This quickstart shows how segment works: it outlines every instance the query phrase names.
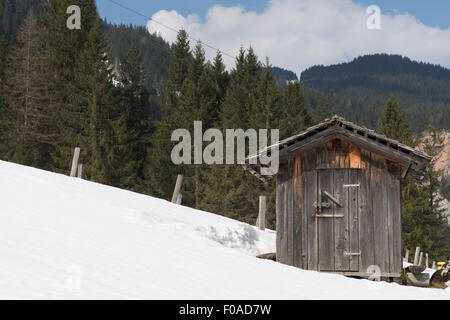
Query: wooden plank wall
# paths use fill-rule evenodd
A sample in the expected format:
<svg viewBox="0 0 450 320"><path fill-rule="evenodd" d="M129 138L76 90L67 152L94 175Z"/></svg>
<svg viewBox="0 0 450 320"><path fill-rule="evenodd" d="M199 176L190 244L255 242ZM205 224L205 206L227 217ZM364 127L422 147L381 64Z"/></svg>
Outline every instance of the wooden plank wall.
<svg viewBox="0 0 450 320"><path fill-rule="evenodd" d="M366 272L369 266L378 265L383 273L401 272L401 226L400 179L401 169L397 166L388 164L384 159L373 153L357 148L338 139L298 156L281 165L277 180L277 261L309 270L319 270L326 271L343 271L348 270ZM348 210L347 219L317 219L313 217L314 210L312 206L318 199L318 187L337 196L348 207L341 209L336 207L332 213L342 214L341 210ZM330 237L329 242L330 246L319 248L318 237ZM361 257L344 257L344 252L357 252L361 250ZM361 187L345 190L341 187L345 184L357 184ZM334 168L347 168L356 169L351 171L328 170Z"/></svg>
<svg viewBox="0 0 450 320"><path fill-rule="evenodd" d="M401 235L402 230L401 225L401 214L397 214L401 211L401 168L397 166L389 165L387 174L388 192L388 202L390 225L390 233L392 237L390 241L390 273L402 272Z"/></svg>
<svg viewBox="0 0 450 320"><path fill-rule="evenodd" d="M293 265L302 269L303 265L302 257L303 253L301 232L303 225L302 197L302 178L301 163L302 161L301 156L297 156L294 160L294 165L293 172L294 170L293 181L293 212L294 210L293 219L293 245L294 249L293 256Z"/></svg>
<svg viewBox="0 0 450 320"><path fill-rule="evenodd" d="M347 194L348 200L347 199L348 206L347 210L348 210L349 244L349 252L360 252L359 233L359 222L360 218L359 203L359 195L361 192L361 187L359 188L348 188ZM358 170L351 170L349 173L349 184L360 184L361 180L361 172ZM359 271L359 256L349 256L349 270L354 271Z"/></svg>
<svg viewBox="0 0 450 320"><path fill-rule="evenodd" d="M306 231L305 234L302 238L305 243L303 246L306 250L306 254L304 268L310 270L318 270L318 237L317 239L318 225L317 220L313 216L313 209L312 204L317 201L317 183L318 181L316 167L316 152L309 152L303 156L302 166L303 180L303 198L304 200L303 211L306 223L304 230Z"/></svg>
<svg viewBox="0 0 450 320"><path fill-rule="evenodd" d="M360 271L364 272L368 270L369 266L374 265L375 261L374 244L374 220L373 215L372 200L368 195L372 194L372 186L370 182L371 176L371 153L363 150L361 152L361 160L364 165L361 175L360 188L358 199L359 205L359 238L361 254L360 259Z"/></svg>

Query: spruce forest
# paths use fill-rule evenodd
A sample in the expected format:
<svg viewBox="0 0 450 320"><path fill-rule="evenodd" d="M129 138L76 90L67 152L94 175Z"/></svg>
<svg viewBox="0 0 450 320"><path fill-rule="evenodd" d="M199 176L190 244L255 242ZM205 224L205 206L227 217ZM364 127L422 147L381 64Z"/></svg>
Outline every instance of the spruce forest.
<svg viewBox="0 0 450 320"><path fill-rule="evenodd" d="M431 155L437 154L441 145L435 126L448 128L448 98L430 90L438 72L440 88L449 87L449 71L434 66L422 65L410 79L401 71L389 76L388 90L384 90L380 74L359 82L361 87L347 85L347 81L354 81L360 76L354 75L341 79L342 73L338 68L332 72L319 67L303 72L301 84L292 72L273 67L268 58L261 61L252 48L241 48L232 69L228 71L220 51L212 61L207 61L202 43L192 43L184 30L179 31L175 44L170 45L157 35L149 34L144 27L112 25L100 18L94 0L65 0L31 1L0 0L0 159L64 174L69 173L74 147L80 147L85 179L169 200L178 174L183 174L183 204L253 224L257 217L259 195L266 195L268 200L268 227L275 229L275 190L273 182L263 184L239 165L173 165L170 152L176 143L171 141L171 133L177 128L185 128L193 132L194 121L201 120L204 128L280 129L280 138L289 137L337 113L411 146L416 147L418 128L428 129L432 134L424 149ZM419 245L435 259L444 259L450 250L450 229L440 205L441 173L430 169L422 181L405 180L402 187L403 209L403 248L413 248ZM75 3L82 9L83 25L80 31L66 28L66 8ZM420 91L393 85L408 82L412 86L421 86L416 80L420 72L432 72ZM404 59L402 66L406 68L416 65Z"/></svg>

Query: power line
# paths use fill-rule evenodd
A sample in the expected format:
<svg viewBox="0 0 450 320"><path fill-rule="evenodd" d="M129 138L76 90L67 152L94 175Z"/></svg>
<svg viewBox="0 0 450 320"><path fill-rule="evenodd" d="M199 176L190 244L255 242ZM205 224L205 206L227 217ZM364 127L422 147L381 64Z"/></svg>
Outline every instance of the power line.
<svg viewBox="0 0 450 320"><path fill-rule="evenodd" d="M113 0L108 0L112 3L122 8L142 17L146 18L146 19L154 22L178 34L179 30L155 20L152 18L133 9ZM200 40L201 39L196 39L188 35L188 38L192 40L200 43L204 46L216 51L217 53L217 51L223 54L223 55L233 59L233 60L237 58L236 57L232 55L222 51L219 49Z"/></svg>

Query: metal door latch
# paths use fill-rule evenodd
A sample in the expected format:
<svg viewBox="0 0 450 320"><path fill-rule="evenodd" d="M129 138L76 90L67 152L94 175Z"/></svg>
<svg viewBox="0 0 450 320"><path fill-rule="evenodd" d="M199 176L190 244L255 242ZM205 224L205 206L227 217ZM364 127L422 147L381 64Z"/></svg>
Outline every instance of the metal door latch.
<svg viewBox="0 0 450 320"><path fill-rule="evenodd" d="M360 251L357 253L353 253L345 251L344 254L344 256L361 256L361 251Z"/></svg>
<svg viewBox="0 0 450 320"><path fill-rule="evenodd" d="M331 208L331 203L325 202L321 203L320 207L319 204L316 202L313 203L313 208L317 210L317 209L322 208Z"/></svg>

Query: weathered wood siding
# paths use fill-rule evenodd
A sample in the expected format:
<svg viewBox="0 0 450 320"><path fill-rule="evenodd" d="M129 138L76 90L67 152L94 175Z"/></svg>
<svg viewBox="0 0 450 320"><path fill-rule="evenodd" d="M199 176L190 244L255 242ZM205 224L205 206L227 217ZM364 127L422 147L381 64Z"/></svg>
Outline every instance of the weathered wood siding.
<svg viewBox="0 0 450 320"><path fill-rule="evenodd" d="M310 270L337 272L356 272L365 273L370 266L377 265L383 274L401 273L401 238L400 167L372 152L363 150L340 139L335 139L309 151L296 155L282 163L277 178L277 260L282 263ZM313 204L319 201L319 191L326 191L340 201L342 207L332 203L332 207L323 211L328 215L344 216L342 218L316 218ZM323 198L322 202L331 200Z"/></svg>

